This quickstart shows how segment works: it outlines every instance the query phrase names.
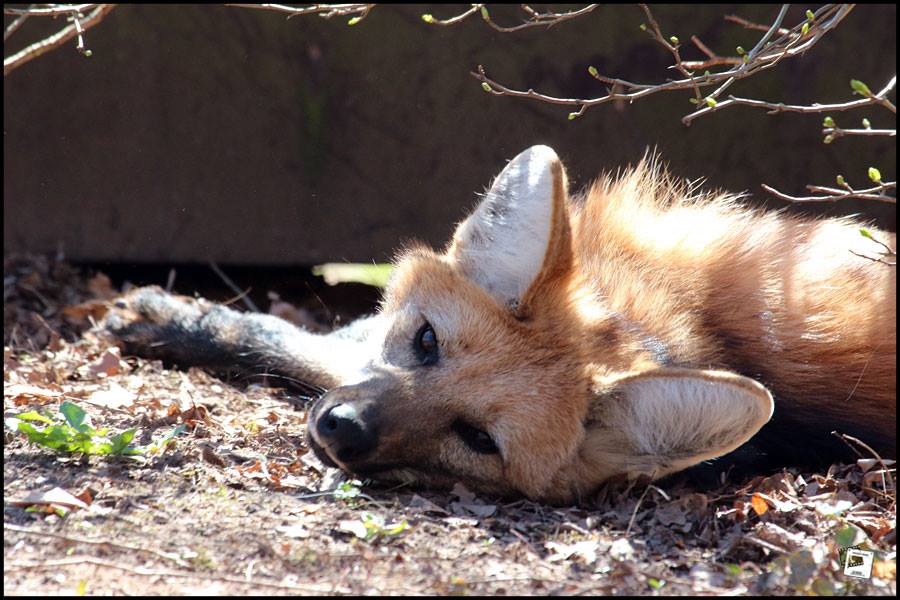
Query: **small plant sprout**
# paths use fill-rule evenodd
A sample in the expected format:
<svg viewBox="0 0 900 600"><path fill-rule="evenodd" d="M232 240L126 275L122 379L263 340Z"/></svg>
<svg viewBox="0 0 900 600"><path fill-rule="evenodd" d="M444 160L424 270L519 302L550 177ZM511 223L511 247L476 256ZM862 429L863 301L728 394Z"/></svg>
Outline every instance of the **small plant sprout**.
<svg viewBox="0 0 900 600"><path fill-rule="evenodd" d="M421 19L426 23L430 24L434 22L434 18L433 15L429 14L421 14Z"/></svg>
<svg viewBox="0 0 900 600"><path fill-rule="evenodd" d="M806 18L810 21L814 21L815 19L814 13L810 10L808 9L805 14Z"/></svg>
<svg viewBox="0 0 900 600"><path fill-rule="evenodd" d="M485 82L482 82L482 88L484 91L489 93L493 91L489 84Z"/></svg>
<svg viewBox="0 0 900 600"><path fill-rule="evenodd" d="M705 102L710 108L714 108L717 106L717 102L714 98L710 97L706 97L708 98L705 98Z"/></svg>
<svg viewBox="0 0 900 600"><path fill-rule="evenodd" d="M875 183L881 184L882 182L881 174L879 169L870 166L868 169L868 178Z"/></svg>
<svg viewBox="0 0 900 600"><path fill-rule="evenodd" d="M873 94L867 85L863 82L855 79L850 79L850 85L854 92L868 98L873 96Z"/></svg>
<svg viewBox="0 0 900 600"><path fill-rule="evenodd" d="M842 187L846 187L847 185L843 175L839 174L836 177L836 184Z"/></svg>
<svg viewBox="0 0 900 600"><path fill-rule="evenodd" d="M676 46L679 45L679 39L678 37L673 35L669 39L672 44L672 45Z"/></svg>
<svg viewBox="0 0 900 600"><path fill-rule="evenodd" d="M835 126L835 122L831 116L826 116L823 121L823 127L830 128L834 128Z"/></svg>
<svg viewBox="0 0 900 600"><path fill-rule="evenodd" d="M598 72L597 68L593 66L589 66L588 71L591 76L596 77L597 77L598 73Z"/></svg>
<svg viewBox="0 0 900 600"><path fill-rule="evenodd" d="M871 123L868 118L863 118L862 121L862 126L866 129L871 129Z"/></svg>
<svg viewBox="0 0 900 600"><path fill-rule="evenodd" d="M480 9L482 17L485 21L489 21L490 20L490 16L488 10L486 6L481 6L481 9Z"/></svg>
<svg viewBox="0 0 900 600"><path fill-rule="evenodd" d="M360 22L362 19L362 17L354 17L347 21L349 26L353 26Z"/></svg>
<svg viewBox="0 0 900 600"><path fill-rule="evenodd" d="M829 144L833 142L834 138L835 137L831 134L827 134L823 139L823 143L825 144Z"/></svg>
<svg viewBox="0 0 900 600"><path fill-rule="evenodd" d="M869 230L865 228L860 228L859 232L863 237L874 240L874 238Z"/></svg>
<svg viewBox="0 0 900 600"><path fill-rule="evenodd" d="M809 28L810 27L809 22L804 22L801 28L801 35L804 36L808 34Z"/></svg>

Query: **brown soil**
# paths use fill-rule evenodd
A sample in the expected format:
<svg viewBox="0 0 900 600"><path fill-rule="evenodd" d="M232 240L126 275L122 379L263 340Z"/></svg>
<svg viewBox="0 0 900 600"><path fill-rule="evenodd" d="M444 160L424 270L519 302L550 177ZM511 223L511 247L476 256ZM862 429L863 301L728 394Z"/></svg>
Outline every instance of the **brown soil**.
<svg viewBox="0 0 900 600"><path fill-rule="evenodd" d="M459 486L451 492L354 484L318 463L303 445L306 399L266 381L222 381L200 370L167 368L159 362L121 356L110 340L88 329L115 291L105 277L86 274L47 257L17 257L4 261L4 410L6 419L34 409L55 415L62 400L87 410L96 428L107 427L111 434L136 428L135 444L145 445L183 424L186 429L162 452L140 458L60 454L6 428L4 439L4 594L12 594L456 594L895 594L896 503L892 476L875 459L834 466L824 473L799 472L789 466L773 476L726 482L716 490L692 488L683 481L610 485L585 505L561 507L475 496ZM841 543L875 551L873 578L860 579L844 576L839 554ZM80 499L80 505L44 494L57 487Z"/></svg>

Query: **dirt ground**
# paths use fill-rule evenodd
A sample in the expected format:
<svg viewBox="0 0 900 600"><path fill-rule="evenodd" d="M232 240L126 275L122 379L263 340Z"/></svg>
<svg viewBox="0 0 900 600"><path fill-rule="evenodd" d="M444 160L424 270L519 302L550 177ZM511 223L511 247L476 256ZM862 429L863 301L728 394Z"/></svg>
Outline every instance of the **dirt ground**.
<svg viewBox="0 0 900 600"><path fill-rule="evenodd" d="M307 398L272 381L225 381L198 369L185 370L122 354L111 341L89 327L117 291L103 275L80 271L49 257L6 257L4 267L4 595L143 594L643 594L652 595L811 594L896 595L896 509L893 461L878 461L860 447L860 460L815 474L791 468L743 481L724 481L715 489L692 487L684 481L615 483L583 505L562 507L476 496L460 486L448 491L385 487L352 481L318 463L303 443ZM80 407L109 437L134 428L133 445L151 448L137 457L66 453L29 441L10 419L35 410L54 419L64 402ZM842 548L874 552L871 578L845 576ZM159 441L177 431L168 446Z"/></svg>

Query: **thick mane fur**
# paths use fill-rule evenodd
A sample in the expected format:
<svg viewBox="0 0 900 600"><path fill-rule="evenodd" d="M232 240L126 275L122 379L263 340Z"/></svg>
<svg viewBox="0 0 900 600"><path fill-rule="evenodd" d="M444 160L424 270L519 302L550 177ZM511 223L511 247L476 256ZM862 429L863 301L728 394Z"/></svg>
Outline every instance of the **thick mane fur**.
<svg viewBox="0 0 900 600"><path fill-rule="evenodd" d="M695 186L673 180L655 155L651 155L621 175L603 177L571 203L576 265L590 290L639 337L659 345L660 354L670 365L734 370L771 388L776 401L775 420L764 429L801 452L811 451L794 434L794 426L822 434L817 437L828 440L831 429L860 435L884 449L895 450L896 328L896 269L859 256L878 256L879 246L858 232L869 225L853 218L813 219L745 207L741 195L696 192ZM875 237L894 247L896 234L872 230Z"/></svg>

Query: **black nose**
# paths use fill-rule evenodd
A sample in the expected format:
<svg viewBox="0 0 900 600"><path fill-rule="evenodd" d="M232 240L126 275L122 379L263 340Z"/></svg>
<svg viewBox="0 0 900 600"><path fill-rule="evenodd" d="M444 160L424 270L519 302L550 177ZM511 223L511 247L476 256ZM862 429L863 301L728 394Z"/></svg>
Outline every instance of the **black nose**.
<svg viewBox="0 0 900 600"><path fill-rule="evenodd" d="M372 427L367 425L357 410L350 404L337 404L323 412L317 419L315 425L319 440L323 446L327 446L327 452L341 462L359 461L375 447L377 438Z"/></svg>

